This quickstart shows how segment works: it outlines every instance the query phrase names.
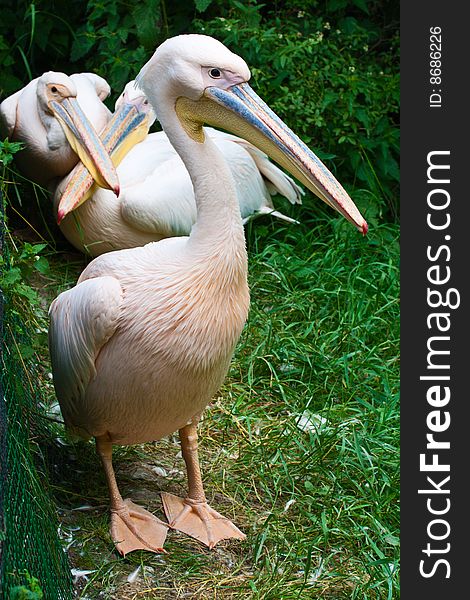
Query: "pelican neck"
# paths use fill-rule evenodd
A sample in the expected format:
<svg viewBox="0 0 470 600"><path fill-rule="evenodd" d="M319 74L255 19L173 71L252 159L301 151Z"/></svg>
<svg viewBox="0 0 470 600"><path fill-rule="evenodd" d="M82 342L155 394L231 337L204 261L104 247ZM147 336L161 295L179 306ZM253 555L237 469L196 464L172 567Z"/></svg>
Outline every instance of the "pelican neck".
<svg viewBox="0 0 470 600"><path fill-rule="evenodd" d="M236 243L245 245L244 232L236 190L235 182L232 174L223 156L213 141L205 134L203 143L191 139L182 126L175 112L171 116L167 113L164 119L160 121L165 132L188 171L193 185L197 211L197 219L189 238L190 245L218 240L222 245L226 244L231 240Z"/></svg>

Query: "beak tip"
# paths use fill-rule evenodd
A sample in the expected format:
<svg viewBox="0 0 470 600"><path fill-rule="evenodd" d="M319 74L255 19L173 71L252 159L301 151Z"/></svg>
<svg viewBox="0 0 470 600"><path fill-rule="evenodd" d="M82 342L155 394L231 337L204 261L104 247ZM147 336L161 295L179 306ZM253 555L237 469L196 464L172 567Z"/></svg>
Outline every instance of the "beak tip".
<svg viewBox="0 0 470 600"><path fill-rule="evenodd" d="M366 221L364 220L361 227L361 231L364 237L367 234L368 230L368 225Z"/></svg>
<svg viewBox="0 0 470 600"><path fill-rule="evenodd" d="M114 186L113 190L117 198L118 196L119 198L120 192L120 185L118 184Z"/></svg>
<svg viewBox="0 0 470 600"><path fill-rule="evenodd" d="M66 215L66 213L63 209L59 209L57 215L57 223L59 226L61 222Z"/></svg>

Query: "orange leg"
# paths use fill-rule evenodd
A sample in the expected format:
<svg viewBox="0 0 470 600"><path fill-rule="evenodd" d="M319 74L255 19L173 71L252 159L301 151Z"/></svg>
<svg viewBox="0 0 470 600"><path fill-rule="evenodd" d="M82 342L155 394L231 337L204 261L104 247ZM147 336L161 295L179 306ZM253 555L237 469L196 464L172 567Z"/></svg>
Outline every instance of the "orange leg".
<svg viewBox="0 0 470 600"><path fill-rule="evenodd" d="M104 468L110 496L111 518L110 533L116 547L120 554L125 555L134 550L141 549L158 553L165 552L162 547L166 537L168 526L146 510L135 504L129 499L123 500L118 488L112 463L112 444L105 438L96 438L96 447Z"/></svg>
<svg viewBox="0 0 470 600"><path fill-rule="evenodd" d="M245 534L238 529L231 521L221 515L209 506L205 497L198 456L198 443L197 426L199 419L199 415L192 423L182 428L179 432L183 457L185 461L188 479L188 495L184 500L172 494L162 492L162 499L166 515L171 528L181 531L205 544L211 549L221 540L232 538L245 539Z"/></svg>

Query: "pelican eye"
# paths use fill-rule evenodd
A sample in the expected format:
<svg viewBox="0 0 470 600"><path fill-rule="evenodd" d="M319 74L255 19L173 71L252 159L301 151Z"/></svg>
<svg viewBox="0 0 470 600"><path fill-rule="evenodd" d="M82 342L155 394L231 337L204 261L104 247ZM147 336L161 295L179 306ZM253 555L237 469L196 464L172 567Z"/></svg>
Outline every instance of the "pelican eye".
<svg viewBox="0 0 470 600"><path fill-rule="evenodd" d="M58 90L56 86L52 86L51 88L51 92L54 93L56 93Z"/></svg>
<svg viewBox="0 0 470 600"><path fill-rule="evenodd" d="M209 70L209 76L212 78L216 79L221 77L221 72L220 70L216 68L213 68Z"/></svg>

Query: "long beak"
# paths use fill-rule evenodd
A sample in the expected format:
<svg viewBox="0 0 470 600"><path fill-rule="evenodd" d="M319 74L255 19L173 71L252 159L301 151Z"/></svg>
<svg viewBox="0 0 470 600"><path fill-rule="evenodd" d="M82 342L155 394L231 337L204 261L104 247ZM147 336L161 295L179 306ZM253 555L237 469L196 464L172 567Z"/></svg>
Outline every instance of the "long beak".
<svg viewBox="0 0 470 600"><path fill-rule="evenodd" d="M185 121L191 114L191 119L227 130L239 135L265 152L313 192L317 196L341 214L365 235L368 229L368 225L352 200L333 175L313 152L301 141L245 82L225 90L215 87L207 87L201 100L195 101L179 97L176 108L184 127Z"/></svg>
<svg viewBox="0 0 470 600"><path fill-rule="evenodd" d="M115 194L119 196L119 180L114 166L94 128L83 112L76 98L65 98L60 102L53 100L48 103L54 115L58 119L71 146L93 176L98 185L104 188L113 190Z"/></svg>
<svg viewBox="0 0 470 600"><path fill-rule="evenodd" d="M114 114L102 132L101 137L105 152L110 156L113 164L116 168L126 155L134 146L145 138L154 119L154 114L149 105L144 103L145 97L136 101L124 102ZM66 215L85 202L93 193L94 178L89 172L88 167L80 161L72 171L59 202L57 212L57 220L59 224Z"/></svg>

